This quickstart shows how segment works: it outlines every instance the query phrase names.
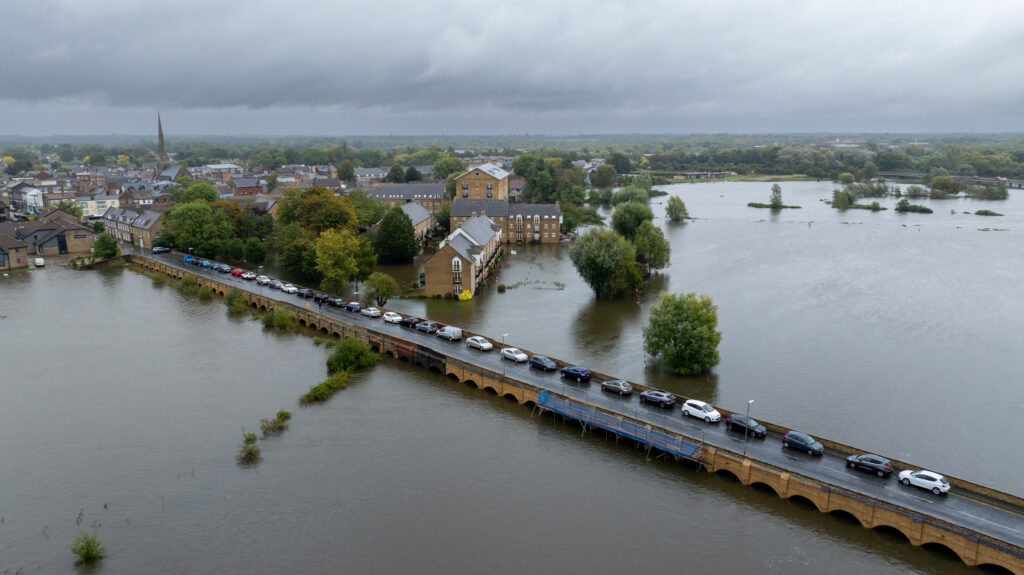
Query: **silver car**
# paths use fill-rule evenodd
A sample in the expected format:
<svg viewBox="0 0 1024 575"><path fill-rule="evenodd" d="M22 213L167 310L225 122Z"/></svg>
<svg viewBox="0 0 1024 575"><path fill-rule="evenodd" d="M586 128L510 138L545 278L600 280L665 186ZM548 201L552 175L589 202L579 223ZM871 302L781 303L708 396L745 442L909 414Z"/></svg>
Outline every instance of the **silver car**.
<svg viewBox="0 0 1024 575"><path fill-rule="evenodd" d="M482 351L487 351L492 349L493 345L486 339L480 336L473 336L466 339L467 346L472 347L478 349Z"/></svg>
<svg viewBox="0 0 1024 575"><path fill-rule="evenodd" d="M627 395L631 395L633 391L632 385L627 381L619 379L601 381L601 387L602 391L606 391L616 393L621 396Z"/></svg>
<svg viewBox="0 0 1024 575"><path fill-rule="evenodd" d="M501 351L502 358L512 360L518 363L522 362L526 362L529 356L517 348L509 347L511 348L503 348Z"/></svg>

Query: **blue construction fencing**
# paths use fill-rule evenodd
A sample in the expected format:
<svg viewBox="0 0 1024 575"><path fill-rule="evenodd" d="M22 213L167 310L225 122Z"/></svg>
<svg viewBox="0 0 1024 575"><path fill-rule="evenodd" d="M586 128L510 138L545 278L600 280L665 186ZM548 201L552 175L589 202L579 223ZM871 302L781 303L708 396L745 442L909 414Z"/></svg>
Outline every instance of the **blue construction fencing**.
<svg viewBox="0 0 1024 575"><path fill-rule="evenodd" d="M539 393L537 404L548 410L579 421L585 425L603 429L653 447L670 454L680 457L693 458L698 451L699 446L676 435L671 435L643 424L636 423L610 413L600 411L558 396L554 396L546 390Z"/></svg>

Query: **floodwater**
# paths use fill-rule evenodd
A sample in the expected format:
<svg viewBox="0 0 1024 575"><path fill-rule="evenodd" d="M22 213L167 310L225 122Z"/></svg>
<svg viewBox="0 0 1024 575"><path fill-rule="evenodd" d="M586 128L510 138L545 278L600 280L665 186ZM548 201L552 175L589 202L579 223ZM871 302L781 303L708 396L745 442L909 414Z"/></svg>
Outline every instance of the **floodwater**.
<svg viewBox="0 0 1024 575"><path fill-rule="evenodd" d="M127 270L81 272L55 267L0 278L0 339L6 352L0 394L0 573L75 573L69 546L80 531L96 532L108 551L96 573L518 573L739 570L772 573L974 573L950 553L912 547L892 532L862 529L857 523L688 466L645 457L644 452L532 413L528 409L399 361L386 359L324 405L302 408L297 396L324 378L327 351L305 336L264 331L258 322L228 316L220 302L200 303ZM733 409L754 397L753 415L1020 493L1015 416L1021 412L1019 337L1012 331L1024 318L1014 290L1021 270L1019 212L1015 198L998 204L1003 232L978 232L980 216L837 213L814 203L831 189L826 184L783 184L784 199L805 209L778 215L737 206L768 199L767 184L719 184L677 187L696 222L664 226L674 245L673 265L648 286L639 301L596 302L572 270L564 246L527 247L506 258L500 281L517 287L499 295L492 286L472 302L397 300L390 306L460 325L602 370L715 401ZM641 354L640 329L658 290L708 292L719 306L722 361L711 377L677 378ZM240 468L233 459L242 435L281 408L294 412L289 431L263 442L260 465Z"/></svg>

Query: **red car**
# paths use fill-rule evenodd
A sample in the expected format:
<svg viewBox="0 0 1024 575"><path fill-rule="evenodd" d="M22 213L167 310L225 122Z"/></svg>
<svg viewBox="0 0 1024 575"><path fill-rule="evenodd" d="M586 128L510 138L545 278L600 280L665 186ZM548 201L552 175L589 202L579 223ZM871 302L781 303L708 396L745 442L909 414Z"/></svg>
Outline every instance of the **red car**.
<svg viewBox="0 0 1024 575"><path fill-rule="evenodd" d="M235 268L231 270L231 275L238 277L243 275L244 272L245 271L239 268Z"/></svg>

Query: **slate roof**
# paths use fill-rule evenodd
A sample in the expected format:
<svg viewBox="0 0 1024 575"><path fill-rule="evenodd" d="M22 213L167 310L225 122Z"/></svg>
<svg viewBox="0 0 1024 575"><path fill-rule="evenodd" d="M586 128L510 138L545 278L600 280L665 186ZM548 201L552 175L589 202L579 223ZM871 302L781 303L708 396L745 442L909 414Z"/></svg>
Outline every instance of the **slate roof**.
<svg viewBox="0 0 1024 575"><path fill-rule="evenodd" d="M380 200L401 199L409 201L419 199L443 199L445 195L444 183L407 183L403 184L392 184L379 187L381 188L365 190L366 194L371 198Z"/></svg>
<svg viewBox="0 0 1024 575"><path fill-rule="evenodd" d="M474 213L478 214L485 213L488 215L499 217L507 217L508 211L508 203L502 200L470 199L458 199L451 204L450 216L455 217L471 217Z"/></svg>
<svg viewBox="0 0 1024 575"><path fill-rule="evenodd" d="M461 229L480 245L486 244L497 232L496 228L500 229L489 217L479 215L471 218L461 223Z"/></svg>
<svg viewBox="0 0 1024 575"><path fill-rule="evenodd" d="M401 205L400 207L409 217L414 227L430 218L431 214L419 204L414 202L408 202Z"/></svg>
<svg viewBox="0 0 1024 575"><path fill-rule="evenodd" d="M0 249L5 250L9 250L17 248L27 248L28 244L4 233L0 233Z"/></svg>
<svg viewBox="0 0 1024 575"><path fill-rule="evenodd" d="M233 181L236 188L247 188L260 186L260 180L257 178L234 178Z"/></svg>
<svg viewBox="0 0 1024 575"><path fill-rule="evenodd" d="M473 243L470 239L463 235L456 234L448 243L462 258L472 261L478 259L476 256L482 249L482 247Z"/></svg>
<svg viewBox="0 0 1024 575"><path fill-rule="evenodd" d="M561 215L560 207L556 204L533 204L511 203L508 206L508 217L513 218L521 214L524 218L531 217L538 215L543 219L558 219Z"/></svg>
<svg viewBox="0 0 1024 575"><path fill-rule="evenodd" d="M499 167L491 163L486 163L470 168L458 176L460 178L471 172L480 171L485 173L499 180L504 179L510 176L510 173Z"/></svg>

